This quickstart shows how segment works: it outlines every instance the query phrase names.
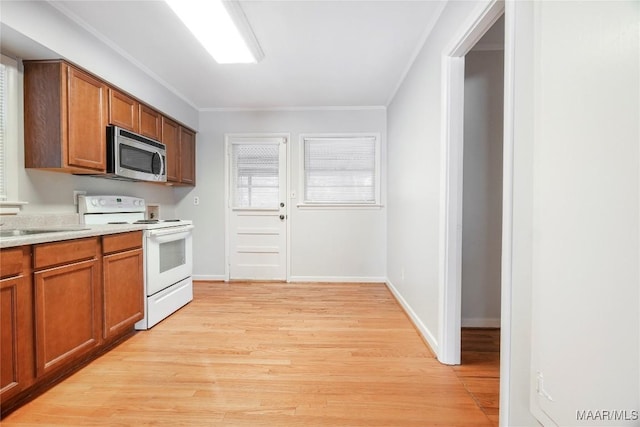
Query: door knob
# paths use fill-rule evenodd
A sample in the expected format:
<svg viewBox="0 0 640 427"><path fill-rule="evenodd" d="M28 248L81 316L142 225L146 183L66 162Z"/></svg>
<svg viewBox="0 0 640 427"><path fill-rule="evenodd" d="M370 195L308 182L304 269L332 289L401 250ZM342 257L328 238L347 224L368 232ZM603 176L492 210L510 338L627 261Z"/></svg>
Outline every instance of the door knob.
<svg viewBox="0 0 640 427"><path fill-rule="evenodd" d="M284 220L285 219L285 215L281 215L279 216L280 220Z"/></svg>
<svg viewBox="0 0 640 427"><path fill-rule="evenodd" d="M280 204L280 207L284 207L285 205L284 201L283 203L282 201Z"/></svg>

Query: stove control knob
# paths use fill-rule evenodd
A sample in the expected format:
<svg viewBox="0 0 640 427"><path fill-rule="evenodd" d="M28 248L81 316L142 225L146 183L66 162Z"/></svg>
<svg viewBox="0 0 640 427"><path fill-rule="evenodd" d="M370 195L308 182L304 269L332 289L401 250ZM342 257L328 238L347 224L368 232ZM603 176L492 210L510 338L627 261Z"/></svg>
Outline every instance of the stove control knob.
<svg viewBox="0 0 640 427"><path fill-rule="evenodd" d="M94 199L91 200L91 205L95 207L99 206L98 205L98 200Z"/></svg>
<svg viewBox="0 0 640 427"><path fill-rule="evenodd" d="M100 206L105 206L107 202L105 201L107 200L101 199L99 201Z"/></svg>

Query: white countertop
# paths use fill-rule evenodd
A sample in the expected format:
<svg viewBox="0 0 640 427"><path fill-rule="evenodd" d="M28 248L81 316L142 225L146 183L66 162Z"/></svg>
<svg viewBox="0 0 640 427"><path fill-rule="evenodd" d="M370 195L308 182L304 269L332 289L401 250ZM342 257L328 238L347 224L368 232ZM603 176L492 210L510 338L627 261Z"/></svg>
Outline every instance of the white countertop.
<svg viewBox="0 0 640 427"><path fill-rule="evenodd" d="M76 225L58 226L48 226L44 225L35 227L17 227L17 228L50 230L55 228L56 232L50 232L7 237L0 237L0 248L5 248L51 242L103 235L120 233L132 231L136 231L144 229L144 225L126 224L86 225ZM0 230L6 230L13 227L0 227Z"/></svg>

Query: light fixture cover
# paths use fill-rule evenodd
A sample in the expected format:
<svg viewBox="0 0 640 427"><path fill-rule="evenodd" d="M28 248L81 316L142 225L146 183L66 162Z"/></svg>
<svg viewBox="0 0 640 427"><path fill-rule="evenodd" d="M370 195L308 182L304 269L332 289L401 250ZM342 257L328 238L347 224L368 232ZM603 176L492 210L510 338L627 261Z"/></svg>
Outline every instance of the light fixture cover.
<svg viewBox="0 0 640 427"><path fill-rule="evenodd" d="M240 4L237 0L164 0L218 63L223 64L246 63L256 63L263 59L264 55L248 22Z"/></svg>

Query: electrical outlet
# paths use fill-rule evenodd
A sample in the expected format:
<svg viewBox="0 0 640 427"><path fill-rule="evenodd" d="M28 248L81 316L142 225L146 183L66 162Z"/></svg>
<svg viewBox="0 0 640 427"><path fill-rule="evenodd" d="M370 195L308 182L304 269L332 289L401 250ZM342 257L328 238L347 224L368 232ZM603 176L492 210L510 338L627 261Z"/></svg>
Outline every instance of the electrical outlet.
<svg viewBox="0 0 640 427"><path fill-rule="evenodd" d="M195 205L199 205L200 204L200 200L198 196L194 196L193 200L193 204Z"/></svg>
<svg viewBox="0 0 640 427"><path fill-rule="evenodd" d="M77 205L79 204L78 197L78 196L82 195L86 195L88 193L85 191L79 191L75 190L73 191L73 195L74 205L78 206Z"/></svg>

